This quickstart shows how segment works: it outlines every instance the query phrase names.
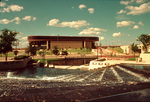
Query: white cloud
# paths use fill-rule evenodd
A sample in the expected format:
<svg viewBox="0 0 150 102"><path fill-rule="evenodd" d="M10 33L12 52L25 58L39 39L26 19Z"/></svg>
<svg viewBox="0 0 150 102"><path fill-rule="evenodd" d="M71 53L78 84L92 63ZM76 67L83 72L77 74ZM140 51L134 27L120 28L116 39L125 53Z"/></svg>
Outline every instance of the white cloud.
<svg viewBox="0 0 150 102"><path fill-rule="evenodd" d="M148 0L135 0L137 4L138 3L143 3Z"/></svg>
<svg viewBox="0 0 150 102"><path fill-rule="evenodd" d="M36 17L33 17L33 21L37 19Z"/></svg>
<svg viewBox="0 0 150 102"><path fill-rule="evenodd" d="M138 24L142 26L144 26L143 22L141 21L139 21Z"/></svg>
<svg viewBox="0 0 150 102"><path fill-rule="evenodd" d="M22 18L23 20L30 21L32 17L30 16L24 16L26 17Z"/></svg>
<svg viewBox="0 0 150 102"><path fill-rule="evenodd" d="M126 14L129 15L139 15L145 13L150 12L150 2L142 4L138 7L136 5L135 7L133 6L127 6L126 9L131 10Z"/></svg>
<svg viewBox="0 0 150 102"><path fill-rule="evenodd" d="M6 8L3 8L1 11L2 13L7 12L14 11L12 12L19 11L23 10L23 7L18 5L11 5Z"/></svg>
<svg viewBox="0 0 150 102"><path fill-rule="evenodd" d="M126 13L128 11L122 10L121 10L117 13L119 14Z"/></svg>
<svg viewBox="0 0 150 102"><path fill-rule="evenodd" d="M25 16L25 17L21 19L28 21L34 20L32 21L36 20L36 17L29 16Z"/></svg>
<svg viewBox="0 0 150 102"><path fill-rule="evenodd" d="M135 29L139 29L139 27L140 26L136 25L132 28Z"/></svg>
<svg viewBox="0 0 150 102"><path fill-rule="evenodd" d="M6 3L2 2L0 2L0 7L5 7L6 5Z"/></svg>
<svg viewBox="0 0 150 102"><path fill-rule="evenodd" d="M19 48L23 48L27 47L29 42L27 41L22 41L20 42L19 43L18 49Z"/></svg>
<svg viewBox="0 0 150 102"><path fill-rule="evenodd" d="M21 40L27 40L27 37L23 37L21 38L19 39Z"/></svg>
<svg viewBox="0 0 150 102"><path fill-rule="evenodd" d="M90 8L88 9L89 13L94 13L94 8Z"/></svg>
<svg viewBox="0 0 150 102"><path fill-rule="evenodd" d="M24 8L22 6L16 5L11 5L9 6L10 10L14 11L12 12L19 11L20 11Z"/></svg>
<svg viewBox="0 0 150 102"><path fill-rule="evenodd" d="M15 17L14 19L11 20L8 20L8 19L2 19L2 20L0 20L0 24L8 24L13 22L15 22L15 24L20 24L21 19L19 17ZM30 17L29 18L26 16L26 17L24 17L23 19L29 21L32 19L32 20L36 20L36 17L31 17L31 19L30 19ZM28 18L28 19L27 19Z"/></svg>
<svg viewBox="0 0 150 102"><path fill-rule="evenodd" d="M81 35L100 35L101 33L101 31L106 31L108 30L97 28L90 27L92 28L85 29L78 34Z"/></svg>
<svg viewBox="0 0 150 102"><path fill-rule="evenodd" d="M0 24L7 24L11 22L10 20L6 19L2 19L1 21L0 19Z"/></svg>
<svg viewBox="0 0 150 102"><path fill-rule="evenodd" d="M131 21L120 21L122 22L117 22L117 27L125 27L129 26L133 24L135 24L135 22Z"/></svg>
<svg viewBox="0 0 150 102"><path fill-rule="evenodd" d="M59 20L57 19L51 19L47 25L48 26L53 26L60 27L64 27L77 28L75 29L81 28L81 27L90 25L90 23L86 22L88 21L82 20L74 21L70 22L66 22L66 21L59 23Z"/></svg>
<svg viewBox="0 0 150 102"><path fill-rule="evenodd" d="M104 39L103 35L102 37L99 37L99 40L104 40Z"/></svg>
<svg viewBox="0 0 150 102"><path fill-rule="evenodd" d="M11 22L16 21L15 23L18 24L20 24L20 20L22 20L18 17L15 17L15 18L11 20Z"/></svg>
<svg viewBox="0 0 150 102"><path fill-rule="evenodd" d="M57 26L59 21L58 19L52 19L52 21L51 19L47 25L48 26Z"/></svg>
<svg viewBox="0 0 150 102"><path fill-rule="evenodd" d="M81 4L79 5L79 9L83 10L82 9L87 7L85 6L87 5Z"/></svg>
<svg viewBox="0 0 150 102"><path fill-rule="evenodd" d="M130 2L131 1L122 1L124 0L120 1L120 4L128 5Z"/></svg>
<svg viewBox="0 0 150 102"><path fill-rule="evenodd" d="M121 36L121 32L117 32L119 33L113 33L112 37L113 35L113 37L117 37Z"/></svg>

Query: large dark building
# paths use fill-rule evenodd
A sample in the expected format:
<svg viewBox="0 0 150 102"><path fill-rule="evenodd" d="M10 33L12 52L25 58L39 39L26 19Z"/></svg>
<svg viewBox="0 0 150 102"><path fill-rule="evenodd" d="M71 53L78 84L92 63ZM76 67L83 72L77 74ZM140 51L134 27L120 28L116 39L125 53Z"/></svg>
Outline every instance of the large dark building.
<svg viewBox="0 0 150 102"><path fill-rule="evenodd" d="M97 37L84 37L78 36L80 37L74 36L28 36L28 40L30 44L34 45L41 48L42 49L51 49L54 47L52 46L57 46L59 48L74 48L72 49L77 48L94 48L95 46L95 41L99 41L99 38Z"/></svg>

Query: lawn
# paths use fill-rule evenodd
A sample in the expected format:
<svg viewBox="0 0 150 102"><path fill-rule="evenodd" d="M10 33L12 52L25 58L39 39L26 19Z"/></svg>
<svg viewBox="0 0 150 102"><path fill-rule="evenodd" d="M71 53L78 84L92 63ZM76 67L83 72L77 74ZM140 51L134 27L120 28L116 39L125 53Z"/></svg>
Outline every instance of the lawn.
<svg viewBox="0 0 150 102"><path fill-rule="evenodd" d="M119 47L115 48L107 48L113 51L116 51L120 53L123 53L123 50Z"/></svg>

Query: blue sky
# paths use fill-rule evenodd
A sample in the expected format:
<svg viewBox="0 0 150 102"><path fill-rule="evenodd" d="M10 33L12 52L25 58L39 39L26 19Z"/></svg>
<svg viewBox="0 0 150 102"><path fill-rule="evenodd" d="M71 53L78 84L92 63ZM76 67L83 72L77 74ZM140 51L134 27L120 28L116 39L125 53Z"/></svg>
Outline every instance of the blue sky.
<svg viewBox="0 0 150 102"><path fill-rule="evenodd" d="M58 36L56 35L65 36L96 36L101 38L102 45L127 45L133 42L138 43L136 41L136 37L142 34L150 34L150 28L149 30L150 24L150 0L1 0L0 9L0 30L5 28L16 31L20 32L17 39L20 39L20 43L19 47L24 47L28 44L27 40L27 36L34 35L47 35Z"/></svg>

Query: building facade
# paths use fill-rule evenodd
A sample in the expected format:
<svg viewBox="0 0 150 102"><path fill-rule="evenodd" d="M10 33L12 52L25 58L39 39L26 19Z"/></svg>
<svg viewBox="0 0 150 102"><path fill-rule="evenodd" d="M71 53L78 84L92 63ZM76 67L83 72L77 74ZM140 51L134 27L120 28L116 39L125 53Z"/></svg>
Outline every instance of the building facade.
<svg viewBox="0 0 150 102"><path fill-rule="evenodd" d="M55 46L57 46L59 48L73 48L71 49L80 48L94 48L95 46L95 42L100 40L99 39L98 37L89 37L73 36L28 36L28 40L31 45L38 47L41 49L51 49Z"/></svg>

